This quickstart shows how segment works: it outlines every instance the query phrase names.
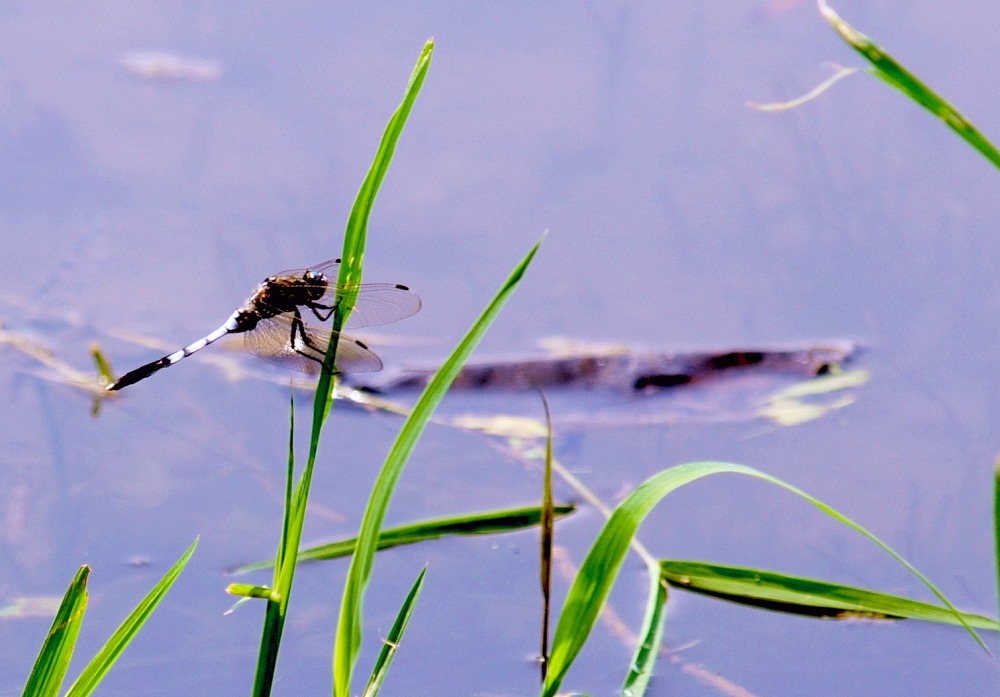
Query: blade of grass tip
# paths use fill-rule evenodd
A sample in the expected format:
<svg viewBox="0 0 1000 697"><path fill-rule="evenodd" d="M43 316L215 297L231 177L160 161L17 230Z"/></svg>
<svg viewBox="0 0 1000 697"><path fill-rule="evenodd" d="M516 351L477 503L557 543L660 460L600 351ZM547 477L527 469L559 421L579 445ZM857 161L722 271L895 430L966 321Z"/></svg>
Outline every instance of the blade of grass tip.
<svg viewBox="0 0 1000 697"><path fill-rule="evenodd" d="M546 421L546 442L543 481L543 494L541 510L540 561L540 581L542 597L542 610L540 660L541 679L543 684L547 673L549 632L552 553L554 530L554 504L552 492L552 466L553 452L552 445L553 437L551 417L549 405L543 393L539 392L544 409Z"/></svg>
<svg viewBox="0 0 1000 697"><path fill-rule="evenodd" d="M872 65L874 75L902 92L936 116L985 157L996 167L1000 168L1000 153L986 137L956 108L936 93L873 41L845 21L823 0L818 0L819 11L839 35Z"/></svg>
<svg viewBox="0 0 1000 697"><path fill-rule="evenodd" d="M492 301L427 385L401 429L377 478L364 514L356 550L352 558L340 610L334 654L333 669L335 697L349 697L351 677L361 645L362 605L382 522L396 484L413 449L434 410L450 386L459 371L519 283L541 244L540 239L514 270Z"/></svg>
<svg viewBox="0 0 1000 697"><path fill-rule="evenodd" d="M683 485L712 474L729 473L745 475L766 481L797 495L836 520L868 538L920 580L946 606L981 647L989 653L983 641L958 610L932 582L883 541L860 525L804 491L777 478L746 466L721 462L697 462L673 467L656 474L634 490L617 506L588 553L570 589L556 627L547 679L541 694L545 697L554 695L593 628L623 561L629 545L646 516L664 496Z"/></svg>
<svg viewBox="0 0 1000 697"><path fill-rule="evenodd" d="M364 697L376 697L388 672L389 667L399 647L403 635L422 587L426 572L426 565L421 571L411 588L398 613L388 635L383 641L383 645L375 664L368 684L363 694Z"/></svg>
<svg viewBox="0 0 1000 697"><path fill-rule="evenodd" d="M659 574L650 573L650 586L643 623L638 644L622 687L621 694L637 697L645 694L654 670L656 660L660 652L665 625L666 608L668 597L668 587Z"/></svg>
<svg viewBox="0 0 1000 697"><path fill-rule="evenodd" d="M24 688L23 697L42 697L57 696L71 659L88 601L87 582L90 570L85 564L76 573L65 594Z"/></svg>
<svg viewBox="0 0 1000 697"><path fill-rule="evenodd" d="M82 697L92 693L162 600L192 556L198 544L198 537L128 616L96 655L88 664L66 694L66 697Z"/></svg>
<svg viewBox="0 0 1000 697"><path fill-rule="evenodd" d="M362 185L349 219L345 239L345 251L337 285L356 291L361 279L360 272L361 260L352 256L358 250L363 252L368 220L377 193L387 171L399 139L416 98L420 91L430 65L435 42L430 38L423 47L404 91L404 97L388 123L371 168ZM350 303L349 307L353 307L353 296Z"/></svg>
<svg viewBox="0 0 1000 697"><path fill-rule="evenodd" d="M356 198L346 227L337 285L343 290L337 294L333 320L331 341L325 357L326 365L335 365L334 360L339 334L355 304L358 290L361 281L368 220L377 194L389 166L399 138L429 68L434 46L433 40L428 40L423 47L410 77L401 102L388 122L375 157ZM330 409L334 382L332 373L323 370L317 386L317 395L314 408L313 442L318 441L319 431Z"/></svg>

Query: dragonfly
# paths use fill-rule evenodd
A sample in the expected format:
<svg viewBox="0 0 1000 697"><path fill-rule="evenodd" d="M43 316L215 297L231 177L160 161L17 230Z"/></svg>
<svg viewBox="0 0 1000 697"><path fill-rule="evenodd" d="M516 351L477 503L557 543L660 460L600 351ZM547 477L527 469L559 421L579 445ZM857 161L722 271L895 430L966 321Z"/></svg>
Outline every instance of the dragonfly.
<svg viewBox="0 0 1000 697"><path fill-rule="evenodd" d="M332 328L318 324L330 320L337 308L337 295L346 291L336 285L341 259L332 259L305 269L286 271L266 278L246 301L215 331L183 348L126 373L106 388L110 391L118 391L182 360L227 335L244 333L246 349L258 356L298 371L315 374L326 368L325 353L333 335ZM354 306L345 328L355 328L385 325L413 315L421 308L420 297L405 285L386 283L359 284ZM381 359L362 342L340 333L332 373L376 372L382 369Z"/></svg>

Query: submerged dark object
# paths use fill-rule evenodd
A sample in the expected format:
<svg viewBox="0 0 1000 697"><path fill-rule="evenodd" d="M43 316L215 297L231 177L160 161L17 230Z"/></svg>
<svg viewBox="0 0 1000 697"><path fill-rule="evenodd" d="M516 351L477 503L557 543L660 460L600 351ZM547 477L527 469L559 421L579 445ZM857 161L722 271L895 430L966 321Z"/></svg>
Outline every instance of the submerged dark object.
<svg viewBox="0 0 1000 697"><path fill-rule="evenodd" d="M824 374L848 360L858 349L857 344L847 339L814 344L767 348L753 348L682 352L583 351L572 355L472 363L466 365L454 381L451 389L500 390L548 389L554 388L605 389L645 393L703 381L726 375L754 371L810 376ZM435 370L406 370L390 381L367 389L380 392L422 389L433 375Z"/></svg>

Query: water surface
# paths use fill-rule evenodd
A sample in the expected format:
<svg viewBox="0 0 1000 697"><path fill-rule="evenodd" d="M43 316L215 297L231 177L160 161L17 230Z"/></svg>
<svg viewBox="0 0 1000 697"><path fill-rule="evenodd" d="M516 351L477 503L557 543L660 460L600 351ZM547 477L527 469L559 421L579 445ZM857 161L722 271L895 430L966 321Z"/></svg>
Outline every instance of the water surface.
<svg viewBox="0 0 1000 697"><path fill-rule="evenodd" d="M551 334L651 348L742 346L847 336L867 342L861 365L873 374L854 405L800 427L776 429L758 421L594 428L561 435L556 453L608 503L663 467L700 459L729 459L778 475L841 509L897 548L964 609L995 615L990 509L991 475L1000 429L1000 374L993 350L999 327L996 172L938 122L875 80L859 74L796 112L761 114L744 105L797 97L829 75L823 61L860 65L807 2L558 3L535 7L400 3L385 7L138 4L121 13L90 6L10 5L0 15L0 160L2 320L80 370L90 370L87 346L98 340L121 372L162 353L112 337L123 331L157 338L171 351L215 329L265 275L337 256L350 205L424 39L437 39L434 61L370 221L366 278L410 284L425 301L419 316L381 331L378 351L389 364L440 360L542 230L550 231L531 271L484 344L481 356L523 353ZM288 397L282 374L215 346L129 390L93 419L87 395L44 378L37 362L3 351L0 597L61 595L79 564L92 565L91 602L76 659L87 658L196 535L200 549L168 598L107 679L103 694L247 693L251 683L261 611L250 605L227 617L226 567L273 554L281 514ZM842 624L781 617L675 593L665 636L675 653L661 661L652 694L719 695L692 667L700 666L752 694L982 694L995 682L995 667L960 630L917 624ZM392 694L534 694L537 635L535 532L494 538L448 541L380 554L367 603L366 667L421 565L430 565L425 592L385 689ZM867 542L761 482L715 478L680 492L652 515L641 536L655 554L770 568L925 598L926 590ZM1000 108L992 94L997 8L989 2L944 3L838 3L840 14L879 41L995 137ZM533 502L539 475L480 437L431 426L403 479L388 522ZM307 539L353 534L374 475L400 423L393 417L339 409L333 416L316 481ZM276 687L280 694L325 694L343 563L304 567L297 578ZM600 626L566 686L599 695L615 693L632 649ZM1 620L0 693L18 694L50 621ZM212 79L144 79L122 61L135 51L163 51L219 67ZM630 627L638 627L646 581L637 560L626 565L611 602ZM559 542L579 564L602 519L588 509L559 528ZM209 351L279 380L229 380ZM602 399L571 393L555 399L556 416ZM492 408L531 413L529 399L492 398ZM962 682L942 684L940 665Z"/></svg>

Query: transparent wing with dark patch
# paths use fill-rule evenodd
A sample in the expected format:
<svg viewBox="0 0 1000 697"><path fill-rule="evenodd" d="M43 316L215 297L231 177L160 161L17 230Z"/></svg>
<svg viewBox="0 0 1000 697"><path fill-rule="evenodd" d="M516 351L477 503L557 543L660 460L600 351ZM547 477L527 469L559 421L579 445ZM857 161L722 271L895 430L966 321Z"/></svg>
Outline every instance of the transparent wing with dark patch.
<svg viewBox="0 0 1000 697"><path fill-rule="evenodd" d="M354 308L349 317L345 329L385 325L413 315L421 309L421 301L417 294L404 285L387 283L373 283L359 285ZM278 283L296 284L300 288L312 288L316 289L315 310L306 305L300 307L304 321L321 321L327 314L334 305L339 290L336 285L340 259L333 259L305 269L285 271L271 277ZM307 281L309 271L325 280Z"/></svg>
<svg viewBox="0 0 1000 697"><path fill-rule="evenodd" d="M253 330L245 334L245 343L248 350L258 356L284 367L311 374L320 373L325 350L329 343L332 333L329 329L321 326L303 324L305 341L296 327L295 332L295 346L292 345L294 316L288 313L261 320ZM360 342L346 335L341 334L338 345L335 366L336 372L347 373L377 372L382 369L382 363L377 355Z"/></svg>

